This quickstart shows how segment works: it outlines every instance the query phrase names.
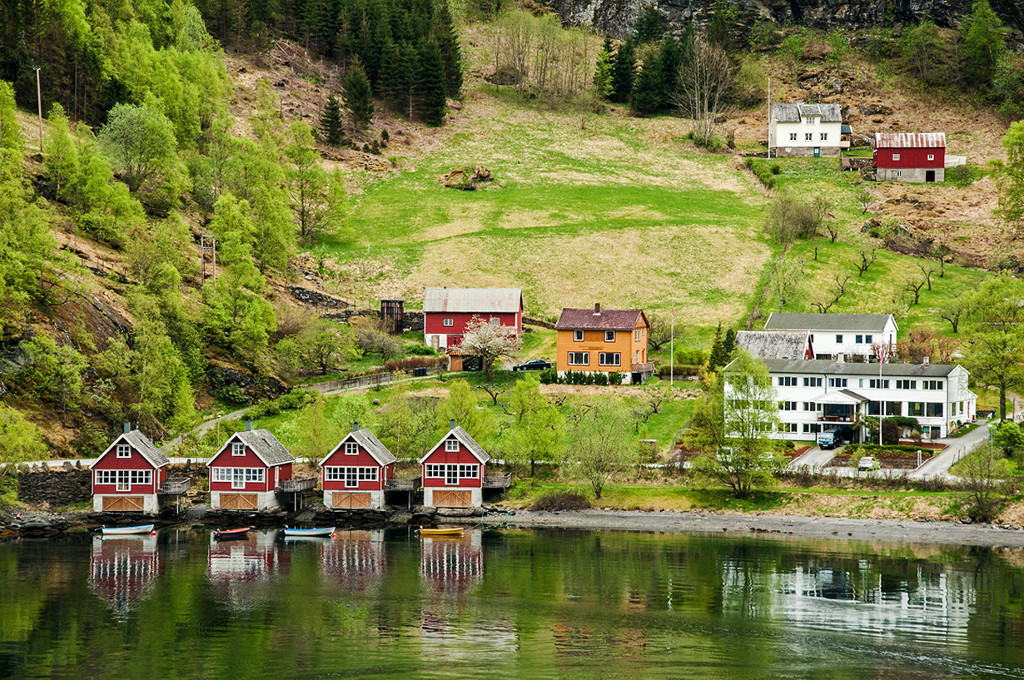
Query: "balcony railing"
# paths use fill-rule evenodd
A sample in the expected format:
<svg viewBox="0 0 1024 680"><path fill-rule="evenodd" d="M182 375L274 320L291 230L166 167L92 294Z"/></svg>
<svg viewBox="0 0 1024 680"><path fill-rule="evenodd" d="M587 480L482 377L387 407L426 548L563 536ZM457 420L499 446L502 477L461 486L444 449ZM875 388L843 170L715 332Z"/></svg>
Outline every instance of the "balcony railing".
<svg viewBox="0 0 1024 680"><path fill-rule="evenodd" d="M311 478L288 479L280 481L276 491L286 493L295 493L314 489L317 481L317 477L310 477Z"/></svg>
<svg viewBox="0 0 1024 680"><path fill-rule="evenodd" d="M159 485L158 490L158 494L163 495L183 495L191 487L192 483L191 478L174 478L167 480Z"/></svg>
<svg viewBox="0 0 1024 680"><path fill-rule="evenodd" d="M631 373L645 373L650 374L654 372L655 366L653 362L648 362L644 363L635 363L631 364Z"/></svg>
<svg viewBox="0 0 1024 680"><path fill-rule="evenodd" d="M483 488L509 488L511 484L511 473L501 475L485 475L483 482Z"/></svg>
<svg viewBox="0 0 1024 680"><path fill-rule="evenodd" d="M390 479L385 484L384 491L414 491L422 486L422 477L413 477L415 478L397 479Z"/></svg>

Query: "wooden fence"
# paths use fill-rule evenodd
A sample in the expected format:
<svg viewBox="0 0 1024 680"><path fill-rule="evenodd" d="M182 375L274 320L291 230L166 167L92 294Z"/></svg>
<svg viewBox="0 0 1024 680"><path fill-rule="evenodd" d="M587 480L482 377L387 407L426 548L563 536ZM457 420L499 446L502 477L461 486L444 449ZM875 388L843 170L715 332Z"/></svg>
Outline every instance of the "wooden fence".
<svg viewBox="0 0 1024 680"><path fill-rule="evenodd" d="M301 389L315 390L323 393L363 387L375 387L393 382L416 375L411 371L398 371L394 372L384 372L348 379L300 386ZM426 372L417 375L435 375L442 372L442 367L427 367L419 369Z"/></svg>

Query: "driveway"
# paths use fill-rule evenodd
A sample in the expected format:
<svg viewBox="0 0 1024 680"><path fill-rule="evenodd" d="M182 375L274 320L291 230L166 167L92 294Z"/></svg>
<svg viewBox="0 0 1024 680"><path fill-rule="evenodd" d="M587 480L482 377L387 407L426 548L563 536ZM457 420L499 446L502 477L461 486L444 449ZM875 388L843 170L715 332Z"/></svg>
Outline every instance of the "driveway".
<svg viewBox="0 0 1024 680"><path fill-rule="evenodd" d="M988 426L991 421L981 421L976 429L962 437L938 439L939 442L947 444L947 448L938 455L927 461L919 468L910 473L909 477L913 479L924 479L939 478L950 479L954 478L948 472L951 466L977 447L989 437Z"/></svg>
<svg viewBox="0 0 1024 680"><path fill-rule="evenodd" d="M805 468L818 469L822 468L830 462L836 453L836 450L822 450L819 446L814 446L800 456L789 463L788 468L794 470L801 468Z"/></svg>

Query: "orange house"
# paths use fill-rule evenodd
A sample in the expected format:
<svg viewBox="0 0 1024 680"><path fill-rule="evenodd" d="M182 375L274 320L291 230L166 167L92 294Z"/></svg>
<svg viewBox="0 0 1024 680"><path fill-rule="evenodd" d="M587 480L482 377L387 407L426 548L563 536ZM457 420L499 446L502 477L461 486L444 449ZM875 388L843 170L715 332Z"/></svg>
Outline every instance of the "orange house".
<svg viewBox="0 0 1024 680"><path fill-rule="evenodd" d="M556 367L560 376L569 371L619 373L623 374L623 383L642 384L653 372L653 364L647 362L647 349L649 324L643 311L638 309L628 310L603 309L596 303L593 309L564 308L555 326L557 333L557 354Z"/></svg>

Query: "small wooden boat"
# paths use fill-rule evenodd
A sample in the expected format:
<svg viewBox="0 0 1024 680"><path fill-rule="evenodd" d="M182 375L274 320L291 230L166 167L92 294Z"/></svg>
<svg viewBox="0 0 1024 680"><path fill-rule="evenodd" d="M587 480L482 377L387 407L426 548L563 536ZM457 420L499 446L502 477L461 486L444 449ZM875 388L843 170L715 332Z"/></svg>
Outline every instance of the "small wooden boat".
<svg viewBox="0 0 1024 680"><path fill-rule="evenodd" d="M213 533L214 538L219 541L236 540L246 538L248 532L252 530L252 527L244 527L240 528L223 530L215 530Z"/></svg>
<svg viewBox="0 0 1024 680"><path fill-rule="evenodd" d="M456 527L452 528L421 528L418 530L421 537L454 536L462 536L464 532L463 527Z"/></svg>
<svg viewBox="0 0 1024 680"><path fill-rule="evenodd" d="M127 536L149 534L154 533L154 524L149 524L145 525L141 525L125 527L109 527L105 526L101 527L101 532L103 536Z"/></svg>
<svg viewBox="0 0 1024 680"><path fill-rule="evenodd" d="M305 529L285 527L283 531L285 539L294 538L321 538L334 537L335 533L335 527L326 527Z"/></svg>

